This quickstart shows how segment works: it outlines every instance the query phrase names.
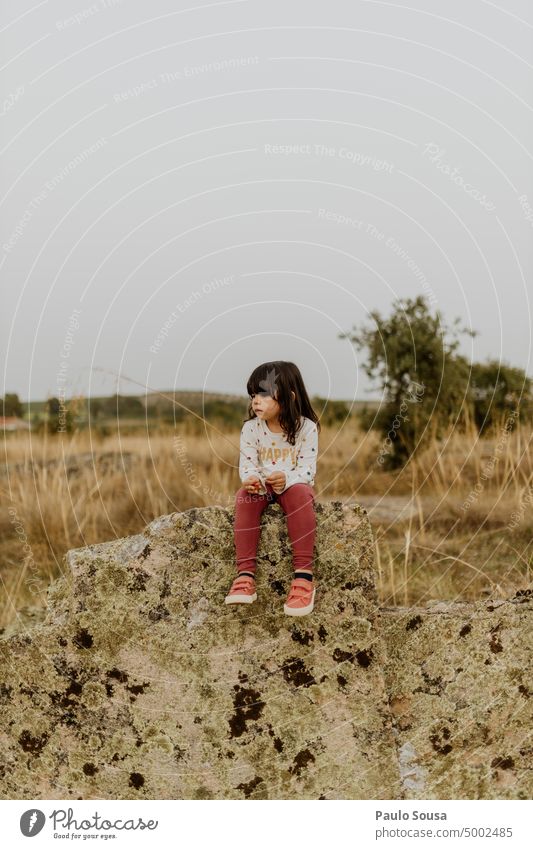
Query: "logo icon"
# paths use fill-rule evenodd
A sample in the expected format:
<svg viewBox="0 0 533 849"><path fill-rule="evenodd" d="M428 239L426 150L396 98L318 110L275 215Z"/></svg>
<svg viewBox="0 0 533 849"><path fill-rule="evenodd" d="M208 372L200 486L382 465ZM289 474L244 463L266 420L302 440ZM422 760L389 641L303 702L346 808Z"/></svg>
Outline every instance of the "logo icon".
<svg viewBox="0 0 533 849"><path fill-rule="evenodd" d="M34 836L40 832L45 824L46 818L43 812L38 809L29 809L22 814L20 820L20 829L23 835L30 837Z"/></svg>

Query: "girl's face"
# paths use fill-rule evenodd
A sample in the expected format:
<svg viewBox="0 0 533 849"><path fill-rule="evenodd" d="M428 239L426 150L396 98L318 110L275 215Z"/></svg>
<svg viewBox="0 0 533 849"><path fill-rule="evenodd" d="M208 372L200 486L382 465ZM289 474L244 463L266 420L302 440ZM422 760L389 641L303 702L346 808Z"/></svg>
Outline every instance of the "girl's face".
<svg viewBox="0 0 533 849"><path fill-rule="evenodd" d="M279 415L280 407L277 401L270 396L263 393L252 396L252 407L257 417L268 422Z"/></svg>
<svg viewBox="0 0 533 849"><path fill-rule="evenodd" d="M252 407L257 417L268 422L272 419L276 420L278 418L281 407L277 401L269 395L262 392L251 397ZM295 393L291 390L292 397L295 397Z"/></svg>

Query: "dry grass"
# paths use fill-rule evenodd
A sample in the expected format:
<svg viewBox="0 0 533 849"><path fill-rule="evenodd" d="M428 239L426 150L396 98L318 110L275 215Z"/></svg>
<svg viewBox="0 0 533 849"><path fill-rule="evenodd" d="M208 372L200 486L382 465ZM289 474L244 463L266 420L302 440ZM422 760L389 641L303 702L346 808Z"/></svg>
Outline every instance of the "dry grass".
<svg viewBox="0 0 533 849"><path fill-rule="evenodd" d="M386 473L375 462L380 446L378 435L360 431L352 419L339 429L322 428L319 463L315 486L319 500L375 502L370 515L376 538L376 563L381 601L385 605L424 603L431 599L473 599L487 596L504 596L531 586L532 552L533 461L530 429L518 426L511 434L495 433L490 440L451 431L449 438L428 448L398 474ZM61 572L62 555L69 549L136 533L157 515L213 504L230 506L239 483L237 469L239 431L223 433L220 428L199 434L184 427L150 434L97 438L86 431L69 436L40 437L30 434L9 434L4 441L6 469L2 482L1 535L0 547L2 591L0 628L8 625L23 606L44 603L45 586ZM398 505L407 508L399 518Z"/></svg>

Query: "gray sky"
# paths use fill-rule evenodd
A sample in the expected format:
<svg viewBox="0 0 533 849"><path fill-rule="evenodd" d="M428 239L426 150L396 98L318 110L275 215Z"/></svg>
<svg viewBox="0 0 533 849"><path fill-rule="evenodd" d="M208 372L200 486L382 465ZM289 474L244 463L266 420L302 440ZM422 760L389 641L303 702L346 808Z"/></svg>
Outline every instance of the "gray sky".
<svg viewBox="0 0 533 849"><path fill-rule="evenodd" d="M347 0L324 3L246 0L213 3L125 0L22 2L2 6L2 186L1 243L3 391L15 391L25 400L61 394L135 392L143 389L95 368L117 372L151 387L244 393L247 376L260 361L287 359L299 364L310 393L333 398L366 398L369 385L354 347L337 334L367 321L371 309L388 315L393 298L425 294L450 324L456 315L481 333L474 341L465 337L461 351L474 360L496 358L531 371L531 281L533 220L532 67L533 10L526 0L410 3Z"/></svg>

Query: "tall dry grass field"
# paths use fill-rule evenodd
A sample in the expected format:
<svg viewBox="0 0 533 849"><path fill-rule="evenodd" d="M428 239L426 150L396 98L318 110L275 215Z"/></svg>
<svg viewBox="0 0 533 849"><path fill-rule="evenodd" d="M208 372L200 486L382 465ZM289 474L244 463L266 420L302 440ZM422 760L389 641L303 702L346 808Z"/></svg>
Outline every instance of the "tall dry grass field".
<svg viewBox="0 0 533 849"><path fill-rule="evenodd" d="M376 461L380 447L380 435L361 431L353 419L340 428L323 428L320 435L318 470L315 485L318 499L362 503L368 509L375 536L375 552L382 605L426 603L434 599L474 599L488 595L501 597L531 588L532 556L533 463L530 428L518 425L512 432L495 431L489 439L479 439L475 431L465 435L452 430L446 439L435 441L398 473L385 473ZM1 579L1 628L12 626L21 610L46 604L46 587L62 571L62 556L69 549L134 534L158 515L216 504L230 507L240 482L238 476L239 431L208 427L205 432L197 433L185 426L147 434L98 437L88 431L68 435L7 434L3 442L5 458L2 487L0 559Z"/></svg>

